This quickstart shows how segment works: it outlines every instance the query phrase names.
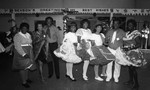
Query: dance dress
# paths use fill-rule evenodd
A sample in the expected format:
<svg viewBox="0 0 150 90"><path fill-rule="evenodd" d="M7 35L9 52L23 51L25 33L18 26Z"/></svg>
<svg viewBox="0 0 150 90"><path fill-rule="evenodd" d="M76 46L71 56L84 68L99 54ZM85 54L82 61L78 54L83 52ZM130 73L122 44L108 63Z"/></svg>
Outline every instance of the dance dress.
<svg viewBox="0 0 150 90"><path fill-rule="evenodd" d="M101 33L100 35L96 34L92 34L92 40L94 40L95 45L91 47L92 52L95 58L96 59L91 60L90 63L90 64L95 65L99 65L97 64L104 65L112 61L113 60L115 60L115 56L113 55L112 54L109 50L108 48L103 45L104 39L105 38L103 34Z"/></svg>
<svg viewBox="0 0 150 90"><path fill-rule="evenodd" d="M44 63L45 63L49 62L47 61L51 59L47 59L46 54L46 35L44 31L43 30L40 34L38 31L34 31L36 32L33 32L32 36L33 34L33 44L32 42L33 46L34 60L37 60L35 61L39 60Z"/></svg>
<svg viewBox="0 0 150 90"><path fill-rule="evenodd" d="M74 44L77 44L77 37L75 33L69 32L67 33L66 33L61 46L57 49L54 51L54 53L57 57L62 58L62 60L66 61L67 62L74 63L78 63L82 61L80 57L78 55L77 57L76 50L75 51L76 47Z"/></svg>
<svg viewBox="0 0 150 90"><path fill-rule="evenodd" d="M116 51L116 62L122 65L126 65L130 66L130 65L134 66L139 67L143 66L147 64L147 62L144 55L146 53L144 52L143 51L143 50L139 48L136 48L137 43L136 42L135 40L139 41L140 44L140 40L141 34L138 30L134 30L133 32L129 33L126 34L126 39L124 41L124 45L123 49L118 48Z"/></svg>
<svg viewBox="0 0 150 90"><path fill-rule="evenodd" d="M85 29L81 28L79 29L78 29L76 33L78 41L78 44L76 52L79 57L84 61L85 60L90 60L93 55L92 54L90 46L91 48L91 42L90 42L92 35L92 33L90 29Z"/></svg>

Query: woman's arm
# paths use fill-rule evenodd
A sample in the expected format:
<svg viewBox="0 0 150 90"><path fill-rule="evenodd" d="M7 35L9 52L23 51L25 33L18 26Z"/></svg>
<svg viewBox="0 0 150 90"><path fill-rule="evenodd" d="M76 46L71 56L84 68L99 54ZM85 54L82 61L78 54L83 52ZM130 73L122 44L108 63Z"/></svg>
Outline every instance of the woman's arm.
<svg viewBox="0 0 150 90"><path fill-rule="evenodd" d="M18 53L22 56L26 54L21 46L21 37L19 35L15 35L14 40L14 46Z"/></svg>

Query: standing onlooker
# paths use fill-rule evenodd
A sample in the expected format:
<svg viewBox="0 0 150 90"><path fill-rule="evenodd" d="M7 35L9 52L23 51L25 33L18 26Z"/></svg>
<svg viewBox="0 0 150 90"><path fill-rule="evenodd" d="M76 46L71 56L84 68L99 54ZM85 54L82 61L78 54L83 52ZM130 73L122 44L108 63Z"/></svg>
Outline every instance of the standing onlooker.
<svg viewBox="0 0 150 90"><path fill-rule="evenodd" d="M1 44L1 41L0 44L0 53L4 52L5 50L4 46Z"/></svg>
<svg viewBox="0 0 150 90"><path fill-rule="evenodd" d="M106 35L106 37L105 41L106 41L108 45L108 49L110 50L113 55L115 55L116 51L116 49L120 47L121 49L123 46L123 37L125 36L125 32L121 29L119 27L120 21L116 19L115 21L114 19L113 28L113 29L108 31ZM115 82L119 82L119 78L120 74L121 65L117 64L119 63L114 62L114 70L113 77ZM107 64L107 68L106 72L107 76L106 80L107 82L110 81L111 77L112 79L112 69L113 61Z"/></svg>
<svg viewBox="0 0 150 90"><path fill-rule="evenodd" d="M53 63L54 63L55 74L57 79L61 78L60 77L59 66L59 58L55 56L53 52L58 48L59 45L60 47L61 42L59 42L60 36L59 35L59 31L57 27L55 25L54 27L54 22L52 17L48 17L45 19L45 23L46 25L44 27L46 31L47 45L48 48L45 50L49 50L45 52L49 52L49 54L51 54L53 61L52 59L53 62L49 62L48 64L49 76L47 77L51 78L53 74Z"/></svg>
<svg viewBox="0 0 150 90"><path fill-rule="evenodd" d="M36 29L33 33L32 36L33 34L33 39L32 37L33 43L33 48L34 56L34 60L36 60L37 64L38 62L40 76L43 83L45 81L43 75L43 64L46 63L47 63L46 54L46 34L43 30L43 25L41 23L37 23Z"/></svg>
<svg viewBox="0 0 150 90"><path fill-rule="evenodd" d="M29 85L29 83L33 82L32 81L28 79L28 70L32 67L33 63L33 59L32 46L32 42L30 34L28 33L27 32L29 28L29 24L27 23L21 23L20 26L20 32L17 33L14 37L14 47L15 47L14 51L13 66L13 70L15 70L19 71L22 81L22 85L27 88L31 87Z"/></svg>
<svg viewBox="0 0 150 90"><path fill-rule="evenodd" d="M57 26L57 27L59 31L60 40L59 38L60 45L62 43L64 36L64 30L62 30L60 26Z"/></svg>
<svg viewBox="0 0 150 90"><path fill-rule="evenodd" d="M7 32L5 33L7 33L6 36L7 43L4 45L7 45L6 50L5 52L8 53L8 51L10 55L12 55L13 49L13 38L18 31L18 28L16 24L15 26L11 27L11 29Z"/></svg>

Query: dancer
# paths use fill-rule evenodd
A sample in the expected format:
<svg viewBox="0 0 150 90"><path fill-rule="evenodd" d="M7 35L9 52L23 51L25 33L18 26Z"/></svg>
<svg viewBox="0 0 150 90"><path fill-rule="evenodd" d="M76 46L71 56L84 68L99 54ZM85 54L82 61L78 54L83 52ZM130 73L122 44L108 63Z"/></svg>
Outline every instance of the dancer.
<svg viewBox="0 0 150 90"><path fill-rule="evenodd" d="M131 33L136 32L140 34L138 34L133 36L132 34L133 37L129 40L124 43L124 47L126 51L134 50L141 47L141 36L140 32L137 31L136 28L136 21L132 19L131 19L127 21L127 30L130 35ZM129 73L129 80L123 84L129 85L132 85L132 88L138 88L139 87L138 78L137 67L136 67L132 65L130 66L129 67L129 71L128 69ZM137 58L137 56L134 56L134 58Z"/></svg>
<svg viewBox="0 0 150 90"><path fill-rule="evenodd" d="M71 81L76 81L76 80L73 76L73 72L72 74L73 68L73 63L77 63L81 62L81 58L76 55L77 41L77 37L75 33L77 29L77 24L75 22L71 22L70 28L69 29L65 35L65 37L64 37L62 45L58 49L54 51L54 54L58 57L62 58L62 60L66 61L66 75L64 76L68 77Z"/></svg>
<svg viewBox="0 0 150 90"><path fill-rule="evenodd" d="M120 22L117 18L116 21L115 19L113 25L114 29L110 30L107 32L105 41L107 42L108 46L108 48L115 57L116 50L118 47L122 48L123 46L123 37L125 36L125 32L121 29L119 27ZM120 64L119 64L115 62L114 63L115 67L114 68L114 75L113 73L114 80L116 83L119 82L120 71L121 67ZM107 76L106 81L109 82L111 80L112 76L112 69L113 61L111 62L108 64L107 63L107 68L106 72Z"/></svg>
<svg viewBox="0 0 150 90"><path fill-rule="evenodd" d="M88 78L86 74L87 74L87 70L89 65L90 56L88 52L87 52L89 47L89 43L91 42L87 41L90 37L92 34L91 30L89 29L90 27L90 21L87 19L83 19L80 24L81 24L81 28L77 30L76 34L78 37L78 42L83 44L83 45L87 47L84 48L85 50L82 49L82 53L80 54L82 58L83 61L84 59L83 70L83 78L86 82L88 79Z"/></svg>
<svg viewBox="0 0 150 90"><path fill-rule="evenodd" d="M97 24L95 27L94 32L93 30L94 35L93 33L93 38L96 38L94 39L93 39L95 44L95 46L102 46L104 41L105 36L103 35L105 34L101 33L103 29L102 24ZM103 81L103 78L100 77L98 72L99 70L99 64L95 64L97 65L94 65L95 79L99 81ZM102 71L103 75L105 75L106 69L106 65L103 65L105 66L101 66L103 67Z"/></svg>

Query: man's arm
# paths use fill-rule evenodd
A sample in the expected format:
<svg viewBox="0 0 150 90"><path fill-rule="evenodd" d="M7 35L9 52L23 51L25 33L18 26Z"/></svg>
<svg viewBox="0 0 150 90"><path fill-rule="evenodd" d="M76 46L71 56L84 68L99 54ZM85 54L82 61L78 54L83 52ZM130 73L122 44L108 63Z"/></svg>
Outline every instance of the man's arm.
<svg viewBox="0 0 150 90"><path fill-rule="evenodd" d="M137 49L135 48L140 48L141 46L141 37L139 36L135 38L135 41L136 43L134 48Z"/></svg>
<svg viewBox="0 0 150 90"><path fill-rule="evenodd" d="M62 42L61 39L62 41L58 28L56 26L55 28L57 39L58 46L60 46Z"/></svg>
<svg viewBox="0 0 150 90"><path fill-rule="evenodd" d="M103 45L104 43L105 47L106 45L107 47L110 41L111 36L110 38L110 36L112 31L108 31L106 34L104 41Z"/></svg>

